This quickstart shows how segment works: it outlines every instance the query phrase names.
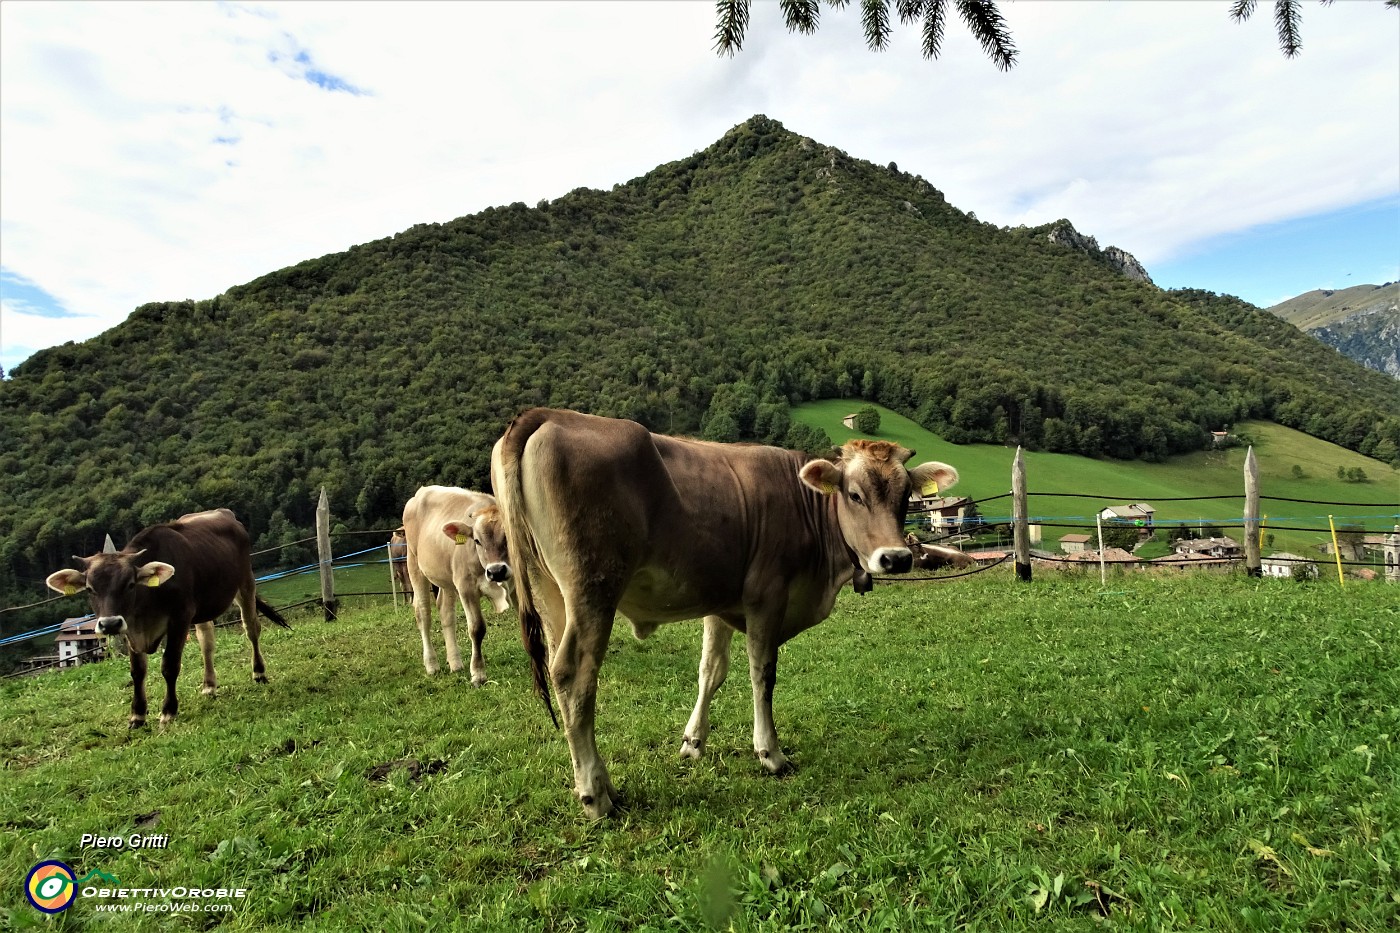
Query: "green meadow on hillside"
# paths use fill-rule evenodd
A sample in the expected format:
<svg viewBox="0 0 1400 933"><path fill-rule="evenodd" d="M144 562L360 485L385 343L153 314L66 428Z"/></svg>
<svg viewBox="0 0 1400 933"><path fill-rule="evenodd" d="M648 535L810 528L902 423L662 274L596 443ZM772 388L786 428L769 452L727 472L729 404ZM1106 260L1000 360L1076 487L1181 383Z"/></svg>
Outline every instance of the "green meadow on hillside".
<svg viewBox="0 0 1400 933"><path fill-rule="evenodd" d="M591 824L572 797L568 749L534 696L512 616L490 616L489 685L475 690L464 675L425 676L411 612L386 606L347 611L337 624L299 617L293 630L269 629L263 641L271 684L250 683L246 643L235 629L219 634L219 697L198 695L196 650L187 650L180 718L172 727L127 731L128 673L119 660L0 685L0 928L60 930L706 930L1002 930L1165 929L1382 931L1400 923L1400 704L1400 609L1385 583L1340 587L1211 575L1122 575L1104 589L1093 575L1048 575L1026 585L1000 570L951 583L880 587L865 597L843 592L831 619L782 648L774 705L780 735L798 769L780 780L766 776L750 751L751 701L742 659L715 702L710 746L699 763L677 758L678 738L694 700L699 627L671 624L641 643L619 624L599 682L599 739L627 807L617 817ZM81 878L97 870L137 893L121 901L90 893L50 920L26 903L20 881L44 859L61 859ZM166 913L175 887L245 889L228 913ZM82 834L166 836L162 849L84 849ZM100 908L130 909L115 924Z"/></svg>
<svg viewBox="0 0 1400 933"><path fill-rule="evenodd" d="M1108 505L1145 501L1156 508L1159 525L1202 522L1222 526L1242 524L1244 447L1215 452L1202 452L1172 457L1164 464L1091 458L1031 451L1025 454L1032 521L1092 526L1095 512ZM1264 501L1265 532L1275 534L1273 549L1318 557L1317 545L1328 540L1328 514L1339 524L1360 524L1372 533L1387 532L1400 522L1400 475L1388 465L1286 427L1268 422L1243 422L1234 429L1254 444L1262 495L1319 502L1380 503L1373 507L1337 506ZM961 472L957 493L981 500L1009 492L1014 449L984 444L957 445L946 442L909 419L877 405L881 418L879 438L898 442L918 452L917 461L932 459L947 461ZM841 419L869 402L831 399L795 406L793 419L823 429L837 445L859 434L844 427ZM985 518L1010 518L1009 498L982 506ZM1337 468L1363 470L1369 481L1360 483L1338 480ZM1075 528L1045 528L1046 547ZM1234 495L1239 499L1169 502L1171 498ZM1036 498L1034 493L1078 493L1088 498ZM1290 531L1278 526L1322 530ZM1294 476L1293 466L1301 468L1302 478ZM1226 527L1236 537L1240 529Z"/></svg>

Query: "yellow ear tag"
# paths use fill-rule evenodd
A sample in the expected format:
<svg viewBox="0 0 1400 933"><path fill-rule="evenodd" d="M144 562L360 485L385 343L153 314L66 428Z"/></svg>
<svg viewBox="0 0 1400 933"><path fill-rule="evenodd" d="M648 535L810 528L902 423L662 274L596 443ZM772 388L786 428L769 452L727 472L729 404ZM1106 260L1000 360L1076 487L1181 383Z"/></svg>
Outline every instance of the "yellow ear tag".
<svg viewBox="0 0 1400 933"><path fill-rule="evenodd" d="M925 484L921 490L921 495L925 497L933 496L937 496L939 492L938 484L934 481L929 483Z"/></svg>
<svg viewBox="0 0 1400 933"><path fill-rule="evenodd" d="M822 494L829 495L835 494L838 490L838 487L834 484L829 483L822 484Z"/></svg>
<svg viewBox="0 0 1400 933"><path fill-rule="evenodd" d="M158 575L153 575L149 577L148 576L146 584L149 587L157 587L161 585L161 581Z"/></svg>
<svg viewBox="0 0 1400 933"><path fill-rule="evenodd" d="M457 545L465 545L468 539L466 535L461 533L458 533L455 538Z"/></svg>
<svg viewBox="0 0 1400 933"><path fill-rule="evenodd" d="M64 586L64 595L70 596L75 595L79 592L79 588L71 584L69 584Z"/></svg>

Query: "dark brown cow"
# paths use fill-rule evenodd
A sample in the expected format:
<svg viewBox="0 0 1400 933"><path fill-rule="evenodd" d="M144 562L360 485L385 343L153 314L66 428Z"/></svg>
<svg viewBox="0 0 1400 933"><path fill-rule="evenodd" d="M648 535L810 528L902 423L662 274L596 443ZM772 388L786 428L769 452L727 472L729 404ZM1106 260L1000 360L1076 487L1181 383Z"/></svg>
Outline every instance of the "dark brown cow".
<svg viewBox="0 0 1400 933"><path fill-rule="evenodd" d="M710 701L727 675L732 634L745 632L754 707L753 747L765 769L777 774L788 768L771 718L778 646L828 616L839 590L856 572L905 573L913 559L901 537L910 486L952 486L957 472L940 462L905 468L913 452L885 441L852 440L843 447L838 461L810 460L801 453L756 445L725 445L651 434L639 424L558 410L532 409L517 417L493 449L492 477L510 543L523 636L534 664L537 687L546 692L544 633L549 639L548 675L556 692L574 764L575 790L588 816L601 817L612 810L618 797L595 743L594 720L598 669L605 655L616 611L629 617L637 638L649 636L660 623L705 618L697 704L684 732L681 755L698 758L708 737Z"/></svg>
<svg viewBox="0 0 1400 933"><path fill-rule="evenodd" d="M413 595L413 590L407 563L407 547L405 531L404 527L400 527L392 533L388 546L388 550L393 579L401 592L411 599Z"/></svg>
<svg viewBox="0 0 1400 933"><path fill-rule="evenodd" d="M430 638L432 585L438 586L437 603L449 669L458 672L463 666L456 636L456 605L459 601L468 619L468 632L472 645L470 668L473 684L480 686L487 680L483 649L486 625L480 606L482 597L490 599L499 613L510 606L504 585L511 577L501 516L491 495L453 487L431 485L420 487L404 508L403 517L407 546L407 566L413 585L415 618L421 635L425 670L431 675L439 671L435 648Z"/></svg>
<svg viewBox="0 0 1400 933"><path fill-rule="evenodd" d="M148 656L165 640L161 669L167 688L160 719L163 726L175 719L178 707L176 684L190 627L194 628L204 658L203 694L213 696L217 688L213 664L214 620L237 601L245 631L251 643L253 680L262 683L268 682L258 642L261 630L259 611L278 624L289 627L279 613L257 596L251 565L249 535L230 510L222 509L191 514L139 531L121 551L108 551L81 559L84 570L63 569L47 577L49 588L67 595L88 589L99 635L125 635L129 646L133 697L129 724L133 729L144 725L147 709L145 683Z"/></svg>

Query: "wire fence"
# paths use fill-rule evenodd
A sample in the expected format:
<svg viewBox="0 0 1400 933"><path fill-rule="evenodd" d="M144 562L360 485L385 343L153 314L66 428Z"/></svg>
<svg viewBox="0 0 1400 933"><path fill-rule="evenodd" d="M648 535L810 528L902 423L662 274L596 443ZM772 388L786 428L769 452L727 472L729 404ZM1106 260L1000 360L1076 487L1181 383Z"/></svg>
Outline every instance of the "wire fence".
<svg viewBox="0 0 1400 933"><path fill-rule="evenodd" d="M1017 519L1012 515L966 517L969 510L1013 497L1015 493L1004 493L979 499L958 499L958 515L946 515L939 509L913 513L929 515L929 532L946 532L933 537L933 542L969 538L969 531L1010 528ZM1187 557L1179 553L1153 559L1092 557L1049 553L1042 548L1031 553L1032 560L1050 564L1099 565L1127 565L1179 569L1210 566L1231 566L1243 562L1243 556ZM403 557L346 563L386 547L394 528L335 532L330 538L383 535L386 543L331 557L328 568L319 560L262 574L254 579L259 584L281 581L308 573L350 569L371 564L392 564ZM1026 493L1027 499L1074 499L1118 503L1243 501L1247 495L1240 493L1194 496L1110 496L1097 493L1053 492ZM1382 519L1400 524L1400 501L1386 503L1315 500L1258 495L1263 501L1341 508L1365 508L1395 511L1362 515L1328 516L1333 520L1375 522ZM976 569L936 575L876 576L875 583L950 582L983 573L1009 562L1014 555L992 551ZM1199 517L1155 520L1150 525L1153 534L1162 527L1258 530L1262 538L1264 527L1256 520ZM1102 509L1090 515L1028 515L1027 522L1040 528L1084 528L1104 515ZM1268 560L1296 564L1334 563L1338 566L1377 568L1376 561L1343 559L1336 553L1324 558L1282 556ZM0 648L60 633L67 620L0 638ZM1335 534L1334 528L1276 524L1280 521L1303 521L1316 516L1281 516L1266 526L1269 531ZM253 558L321 541L320 536L310 536L253 552ZM57 595L22 605L0 608L0 614L33 609L73 597ZM324 597L312 597L277 607L280 612L325 603ZM340 593L341 597L369 597L398 596L395 590ZM1110 528L1124 529L1123 521L1110 521ZM911 523L916 531L921 528L917 518ZM1387 551L1387 560L1400 560Z"/></svg>

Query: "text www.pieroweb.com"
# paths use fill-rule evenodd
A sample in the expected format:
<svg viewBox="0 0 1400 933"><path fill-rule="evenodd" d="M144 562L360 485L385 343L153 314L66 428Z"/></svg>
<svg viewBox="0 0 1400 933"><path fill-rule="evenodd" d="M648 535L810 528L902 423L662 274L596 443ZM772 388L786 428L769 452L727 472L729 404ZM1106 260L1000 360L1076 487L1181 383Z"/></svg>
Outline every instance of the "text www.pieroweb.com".
<svg viewBox="0 0 1400 933"><path fill-rule="evenodd" d="M94 912L143 913L194 913L198 912L206 913L231 912L235 906L228 903L211 903L189 902L178 903L164 902L160 903L140 902L95 903L92 907Z"/></svg>

